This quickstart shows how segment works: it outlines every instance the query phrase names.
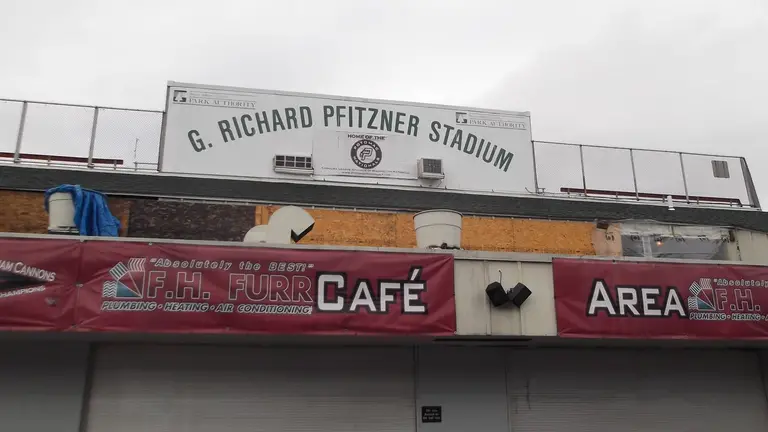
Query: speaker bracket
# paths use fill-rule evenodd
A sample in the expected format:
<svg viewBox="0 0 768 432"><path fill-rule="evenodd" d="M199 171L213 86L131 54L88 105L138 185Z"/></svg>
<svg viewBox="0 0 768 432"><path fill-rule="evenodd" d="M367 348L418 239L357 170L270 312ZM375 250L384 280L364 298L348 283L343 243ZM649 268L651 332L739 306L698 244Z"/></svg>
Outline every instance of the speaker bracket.
<svg viewBox="0 0 768 432"><path fill-rule="evenodd" d="M490 283L486 288L486 294L493 307L499 307L508 306L510 304L520 308L532 293L528 287L522 283L517 283L513 288L506 290L501 283L501 281Z"/></svg>

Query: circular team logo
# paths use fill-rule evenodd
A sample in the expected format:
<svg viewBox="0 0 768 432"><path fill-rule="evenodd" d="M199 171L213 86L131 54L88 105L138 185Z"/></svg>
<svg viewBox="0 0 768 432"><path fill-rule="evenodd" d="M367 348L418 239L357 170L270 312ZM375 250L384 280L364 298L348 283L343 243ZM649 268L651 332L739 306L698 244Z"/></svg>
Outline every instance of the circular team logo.
<svg viewBox="0 0 768 432"><path fill-rule="evenodd" d="M354 163L361 168L366 169L372 169L379 165L382 159L382 152L380 146L374 141L367 139L361 139L354 143L351 149L351 158Z"/></svg>

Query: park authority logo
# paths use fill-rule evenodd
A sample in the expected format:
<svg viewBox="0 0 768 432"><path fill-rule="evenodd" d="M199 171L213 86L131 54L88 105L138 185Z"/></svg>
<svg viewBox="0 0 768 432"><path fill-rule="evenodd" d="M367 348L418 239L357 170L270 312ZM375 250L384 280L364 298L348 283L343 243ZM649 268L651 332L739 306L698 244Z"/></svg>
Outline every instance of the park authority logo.
<svg viewBox="0 0 768 432"><path fill-rule="evenodd" d="M518 116L507 114L480 112L457 111L455 114L455 120L457 125L508 129L523 130L527 129L526 124L520 120Z"/></svg>
<svg viewBox="0 0 768 432"><path fill-rule="evenodd" d="M372 169L378 166L382 159L382 151L379 145L374 140L367 138L356 141L352 146L350 154L352 161L359 167L365 169ZM351 138L358 137L350 135Z"/></svg>
<svg viewBox="0 0 768 432"><path fill-rule="evenodd" d="M121 262L112 267L109 272L112 279L104 282L102 290L102 298L129 299L141 299L144 295L144 287L146 258L130 258L126 264Z"/></svg>
<svg viewBox="0 0 768 432"><path fill-rule="evenodd" d="M188 100L187 95L187 91L185 90L174 90L173 99L171 99L175 102L180 103L186 103Z"/></svg>

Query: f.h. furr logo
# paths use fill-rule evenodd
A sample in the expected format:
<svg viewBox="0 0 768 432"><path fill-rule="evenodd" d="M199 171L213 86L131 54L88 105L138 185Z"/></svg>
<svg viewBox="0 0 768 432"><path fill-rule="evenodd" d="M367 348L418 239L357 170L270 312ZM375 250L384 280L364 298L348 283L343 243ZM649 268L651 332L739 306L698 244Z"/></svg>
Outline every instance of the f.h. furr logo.
<svg viewBox="0 0 768 432"><path fill-rule="evenodd" d="M144 286L146 258L130 258L127 263L119 262L109 270L110 280L103 282L102 295L105 298L128 299L140 299L144 297Z"/></svg>
<svg viewBox="0 0 768 432"><path fill-rule="evenodd" d="M368 139L360 139L353 144L350 154L353 162L359 167L365 169L372 169L378 166L382 159L382 151L379 145L375 141Z"/></svg>

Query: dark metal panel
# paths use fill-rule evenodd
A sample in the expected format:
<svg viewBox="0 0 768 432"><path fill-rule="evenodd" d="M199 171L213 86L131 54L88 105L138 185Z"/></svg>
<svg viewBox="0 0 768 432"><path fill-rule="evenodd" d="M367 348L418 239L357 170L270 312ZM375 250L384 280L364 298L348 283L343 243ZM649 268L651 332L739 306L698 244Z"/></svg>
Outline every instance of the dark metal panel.
<svg viewBox="0 0 768 432"><path fill-rule="evenodd" d="M138 199L133 201L130 214L128 232L131 237L226 241L242 241L246 232L254 226L255 206L241 205L200 203L169 201L145 200Z"/></svg>
<svg viewBox="0 0 768 432"><path fill-rule="evenodd" d="M43 431L78 432L80 425L81 410L84 399L88 351L88 344L83 342L61 341L3 341L2 355L0 357L0 418L2 422L0 430L18 432L38 432Z"/></svg>

